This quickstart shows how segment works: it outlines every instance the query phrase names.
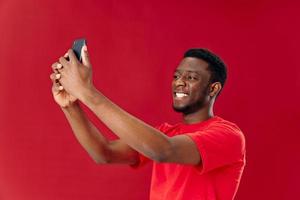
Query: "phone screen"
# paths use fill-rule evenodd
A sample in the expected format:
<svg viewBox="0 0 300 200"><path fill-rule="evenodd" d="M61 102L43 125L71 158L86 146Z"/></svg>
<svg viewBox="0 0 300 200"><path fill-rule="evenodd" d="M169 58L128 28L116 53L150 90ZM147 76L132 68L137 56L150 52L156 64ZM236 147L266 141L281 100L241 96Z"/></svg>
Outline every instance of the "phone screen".
<svg viewBox="0 0 300 200"><path fill-rule="evenodd" d="M83 38L75 40L73 44L72 49L74 52L76 56L79 61L82 61L81 51L83 46L86 45L86 39Z"/></svg>

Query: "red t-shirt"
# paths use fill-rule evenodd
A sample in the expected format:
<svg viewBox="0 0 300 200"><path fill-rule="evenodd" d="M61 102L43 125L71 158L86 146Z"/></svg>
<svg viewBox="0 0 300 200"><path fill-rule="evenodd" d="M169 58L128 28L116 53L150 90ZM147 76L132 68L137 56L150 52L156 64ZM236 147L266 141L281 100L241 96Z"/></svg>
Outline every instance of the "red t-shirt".
<svg viewBox="0 0 300 200"><path fill-rule="evenodd" d="M216 116L205 121L195 124L189 125L181 123L174 125L170 125L165 123L157 128L170 137L183 134L188 135L195 143L201 156L202 164L196 165L188 165L172 163L159 163L153 162L153 167L150 194L150 200L230 200L234 199L241 177L245 163L245 140L242 132L236 125L219 117ZM150 160L141 154L139 166Z"/></svg>

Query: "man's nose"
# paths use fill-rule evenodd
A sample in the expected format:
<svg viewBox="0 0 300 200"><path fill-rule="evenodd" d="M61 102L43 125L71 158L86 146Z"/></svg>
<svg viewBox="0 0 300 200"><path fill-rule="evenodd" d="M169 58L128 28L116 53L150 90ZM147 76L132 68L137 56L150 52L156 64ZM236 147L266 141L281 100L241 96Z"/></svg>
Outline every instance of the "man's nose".
<svg viewBox="0 0 300 200"><path fill-rule="evenodd" d="M183 76L181 77L176 80L175 81L175 85L176 87L181 86L186 86L186 82Z"/></svg>

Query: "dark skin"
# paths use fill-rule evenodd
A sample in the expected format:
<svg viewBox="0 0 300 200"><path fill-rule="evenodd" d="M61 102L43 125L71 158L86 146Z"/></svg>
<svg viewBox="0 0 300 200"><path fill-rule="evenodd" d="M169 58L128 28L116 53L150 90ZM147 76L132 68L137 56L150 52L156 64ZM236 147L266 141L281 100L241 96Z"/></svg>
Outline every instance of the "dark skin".
<svg viewBox="0 0 300 200"><path fill-rule="evenodd" d="M183 59L175 71L174 78L172 83L173 97L173 106L175 110L178 109L183 113L183 121L187 124L191 124L203 121L213 117L213 106L215 99L216 95L221 89L221 84L218 82L213 83L209 83L211 76L211 72L209 71L208 64L206 61L196 58L188 57ZM187 94L187 96L180 98L176 98L175 92L181 92ZM192 107L186 115L183 109L189 106Z"/></svg>
<svg viewBox="0 0 300 200"><path fill-rule="evenodd" d="M98 163L117 163L134 164L139 161L138 152L157 162L166 163L175 163L196 165L201 163L201 155L192 139L185 135L181 135L170 137L128 113L112 102L94 87L92 80L92 67L85 46L82 51L83 59L82 64L77 60L72 50L68 50L69 62L65 57L61 57L58 62L54 63L52 66L54 72L50 77L53 82L52 92L56 102L61 108L70 124L76 138L94 160ZM182 97L174 97L174 107L183 107L198 101L202 106L195 106L194 111L188 114L183 114L183 121L189 124L203 121L208 119L213 116L212 108L216 94L221 90L221 83L208 84L210 73L207 69L207 63L197 58L185 58L180 64L177 69L177 75L172 84L174 92L181 90L187 93ZM78 104L78 99L96 114L98 118L112 130L120 139L112 141L107 140L102 134L90 121L86 116ZM197 80L190 77L191 72L199 74Z"/></svg>

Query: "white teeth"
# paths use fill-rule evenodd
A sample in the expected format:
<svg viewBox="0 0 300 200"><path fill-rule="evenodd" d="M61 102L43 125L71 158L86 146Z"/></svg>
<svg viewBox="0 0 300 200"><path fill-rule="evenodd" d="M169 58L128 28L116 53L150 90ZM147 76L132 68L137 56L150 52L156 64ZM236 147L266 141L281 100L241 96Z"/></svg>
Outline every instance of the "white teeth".
<svg viewBox="0 0 300 200"><path fill-rule="evenodd" d="M181 97L189 96L187 94L183 93L175 93L176 97L183 98Z"/></svg>

